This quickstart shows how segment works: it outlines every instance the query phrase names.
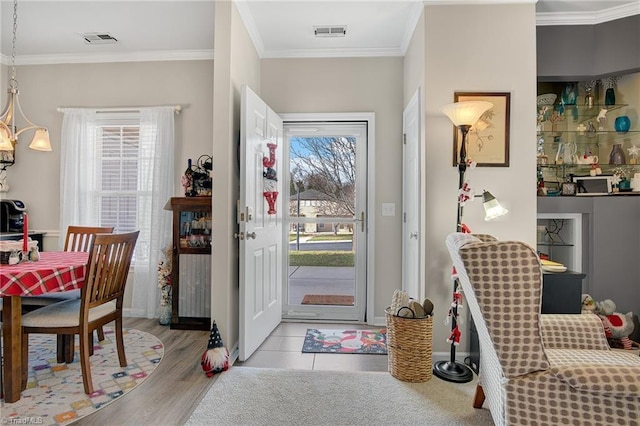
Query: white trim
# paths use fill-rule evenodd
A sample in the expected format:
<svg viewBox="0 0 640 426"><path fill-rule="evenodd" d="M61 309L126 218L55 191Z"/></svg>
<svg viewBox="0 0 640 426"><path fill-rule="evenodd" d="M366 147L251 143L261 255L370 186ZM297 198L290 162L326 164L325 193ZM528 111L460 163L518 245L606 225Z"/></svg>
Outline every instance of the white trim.
<svg viewBox="0 0 640 426"><path fill-rule="evenodd" d="M536 14L536 26L543 26L578 25L592 25L599 24L636 15L640 14L640 2L618 6L594 12L576 12L554 13L549 12Z"/></svg>
<svg viewBox="0 0 640 426"><path fill-rule="evenodd" d="M298 49L276 50L265 51L260 58L321 58L344 57L384 57L403 56L404 53L400 47L395 48L336 48L314 49Z"/></svg>
<svg viewBox="0 0 640 426"><path fill-rule="evenodd" d="M264 52L264 44L261 36L249 7L246 1L234 0L235 5L241 18L257 52L259 58L263 58Z"/></svg>
<svg viewBox="0 0 640 426"><path fill-rule="evenodd" d="M405 32L402 38L400 48L403 57L406 53L418 23L423 13L424 5L422 2L416 2L413 13L410 14L409 20L405 29Z"/></svg>
<svg viewBox="0 0 640 426"><path fill-rule="evenodd" d="M362 121L367 122L367 136L368 140L367 151L367 208L368 212L367 225L367 278L366 282L367 290L366 319L366 323L371 324L379 324L380 319L373 316L375 312L375 270L374 266L375 256L375 208L376 204L375 199L375 179L376 175L375 164L375 112L354 112L352 113L279 113L280 117L286 122L305 121ZM382 323L386 323L386 318Z"/></svg>
<svg viewBox="0 0 640 426"><path fill-rule="evenodd" d="M37 55L26 55L16 56L15 66L26 65L63 64L94 63L138 62L171 61L208 60L214 60L214 49L202 49L200 50L182 50L160 51L147 51L123 53L63 54ZM0 56L0 62L5 65L10 65L10 58L6 55Z"/></svg>

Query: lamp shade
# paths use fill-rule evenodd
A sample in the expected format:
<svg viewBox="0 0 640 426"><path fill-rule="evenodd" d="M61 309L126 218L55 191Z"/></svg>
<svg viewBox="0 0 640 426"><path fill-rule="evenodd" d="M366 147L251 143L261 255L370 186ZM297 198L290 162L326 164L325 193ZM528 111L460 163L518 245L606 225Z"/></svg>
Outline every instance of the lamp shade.
<svg viewBox="0 0 640 426"><path fill-rule="evenodd" d="M452 122L457 127L464 125L473 126L486 111L493 107L492 102L480 101L464 101L450 104L443 106L441 110Z"/></svg>
<svg viewBox="0 0 640 426"><path fill-rule="evenodd" d="M498 201L491 193L487 191L483 191L482 198L483 196L483 205L485 212L485 221L489 221L496 218L504 215L508 213L508 210L501 205Z"/></svg>
<svg viewBox="0 0 640 426"><path fill-rule="evenodd" d="M13 151L14 149L13 145L10 140L8 134L8 132L4 127L0 127L0 151Z"/></svg>
<svg viewBox="0 0 640 426"><path fill-rule="evenodd" d="M44 128L40 128L35 131L34 136L28 148L35 150L40 151L52 151L51 143L50 142L48 130Z"/></svg>

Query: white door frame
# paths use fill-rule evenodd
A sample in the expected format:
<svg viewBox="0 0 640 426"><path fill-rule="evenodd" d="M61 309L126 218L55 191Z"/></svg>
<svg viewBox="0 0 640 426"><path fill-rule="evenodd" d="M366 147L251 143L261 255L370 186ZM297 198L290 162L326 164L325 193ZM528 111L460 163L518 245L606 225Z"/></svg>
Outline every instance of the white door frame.
<svg viewBox="0 0 640 426"><path fill-rule="evenodd" d="M302 122L317 121L350 122L359 121L367 123L367 209L368 213L367 224L367 265L366 272L367 276L366 283L366 304L365 323L374 324L375 320L374 316L375 308L374 296L375 282L374 266L375 252L375 218L376 214L375 189L375 112L363 112L361 113L279 113L284 122ZM289 175L285 174L284 188L288 188L289 182ZM283 270L287 270L289 265L283 264ZM288 247L289 241L287 240L284 247ZM285 234L283 235L283 245L284 243Z"/></svg>

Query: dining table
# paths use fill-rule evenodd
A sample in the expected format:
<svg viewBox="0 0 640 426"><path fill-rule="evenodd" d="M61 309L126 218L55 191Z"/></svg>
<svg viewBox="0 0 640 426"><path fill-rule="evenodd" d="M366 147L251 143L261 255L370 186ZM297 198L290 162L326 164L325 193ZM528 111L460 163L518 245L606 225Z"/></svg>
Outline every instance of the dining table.
<svg viewBox="0 0 640 426"><path fill-rule="evenodd" d="M22 346L22 298L73 290L81 288L84 282L87 271L86 267L89 255L85 252L55 251L40 252L38 261L25 261L11 265L0 264L0 294L3 300L2 313L2 337L4 353L4 398L6 403L16 402L20 399L22 388L22 360L21 356Z"/></svg>

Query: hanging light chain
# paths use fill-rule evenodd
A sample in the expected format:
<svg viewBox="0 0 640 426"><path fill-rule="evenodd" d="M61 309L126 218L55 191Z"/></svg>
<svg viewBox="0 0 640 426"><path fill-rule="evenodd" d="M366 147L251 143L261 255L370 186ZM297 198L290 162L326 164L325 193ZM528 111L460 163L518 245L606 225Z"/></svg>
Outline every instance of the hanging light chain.
<svg viewBox="0 0 640 426"><path fill-rule="evenodd" d="M12 53L11 59L12 63L12 72L11 83L16 84L15 78L16 76L16 69L15 65L16 53L17 26L17 0L14 0L13 23Z"/></svg>

